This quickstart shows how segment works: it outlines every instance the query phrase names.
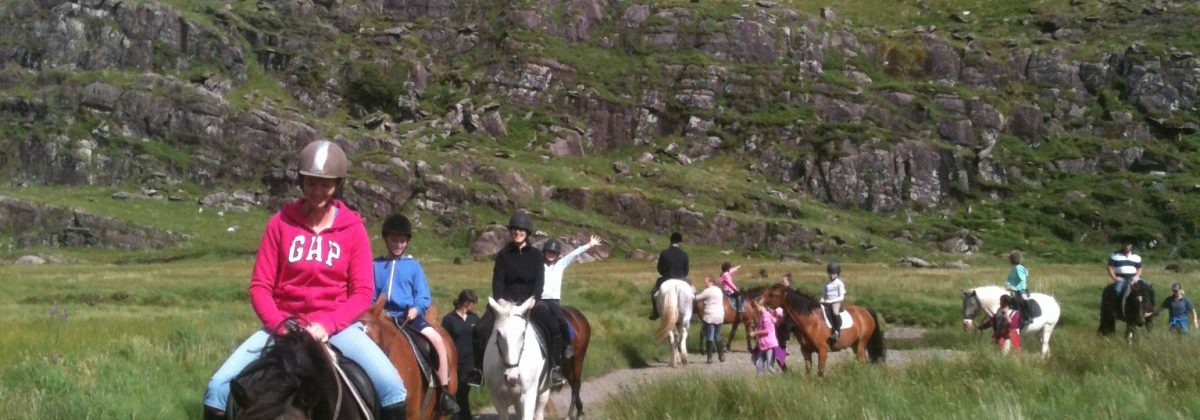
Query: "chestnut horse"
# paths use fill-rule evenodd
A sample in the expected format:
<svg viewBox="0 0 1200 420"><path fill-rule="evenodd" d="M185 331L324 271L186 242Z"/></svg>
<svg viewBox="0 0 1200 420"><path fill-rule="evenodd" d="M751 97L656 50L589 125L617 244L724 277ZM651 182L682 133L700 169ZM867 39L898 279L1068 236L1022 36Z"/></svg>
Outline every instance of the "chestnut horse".
<svg viewBox="0 0 1200 420"><path fill-rule="evenodd" d="M438 394L440 385L434 372L432 384L422 373L414 352L407 336L403 334L384 309L386 299L382 297L360 318L366 328L368 336L381 347L401 375L407 391L407 419L439 419L446 416L439 411ZM434 328L443 339L447 352L450 382L447 388L452 395L456 392L458 384L457 365L458 355L453 341L448 334L438 323L430 322L429 325ZM436 305L431 304L425 314L426 319L439 319ZM435 357L431 368L437 369L437 362Z"/></svg>
<svg viewBox="0 0 1200 420"><path fill-rule="evenodd" d="M582 400L580 396L584 361L590 340L590 324L586 317L576 308L562 305L561 310L568 323L574 331L574 336L570 342L574 350L572 357L564 359L562 369L563 374L571 388L572 397L568 412L568 418L582 418L584 414Z"/></svg>
<svg viewBox="0 0 1200 420"><path fill-rule="evenodd" d="M818 300L811 296L791 289L783 285L776 285L767 289L763 295L765 305L773 308L782 307L794 326L794 330L802 340L799 340L805 357L806 373L811 372L812 352L818 353L818 375L823 376L825 365L829 351L837 351L847 348L853 348L859 360L875 362L884 361L885 352L882 327L874 310L852 305L846 306L844 310L853 318L853 326L842 329L842 334L836 343L830 344L831 329L825 325L824 310Z"/></svg>

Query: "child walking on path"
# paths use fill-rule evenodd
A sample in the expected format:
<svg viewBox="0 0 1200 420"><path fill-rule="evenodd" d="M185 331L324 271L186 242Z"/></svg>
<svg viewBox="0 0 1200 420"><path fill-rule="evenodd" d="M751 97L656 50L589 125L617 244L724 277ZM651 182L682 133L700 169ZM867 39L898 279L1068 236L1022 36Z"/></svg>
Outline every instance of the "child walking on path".
<svg viewBox="0 0 1200 420"><path fill-rule="evenodd" d="M781 367L787 368L784 361L786 354L782 354L776 335L776 325L783 316L782 308L770 309L764 305L761 297L753 301L754 308L761 316L757 330L751 333L752 337L758 337L758 350L755 356L755 365L758 373L762 374L772 370L772 363L778 361Z"/></svg>

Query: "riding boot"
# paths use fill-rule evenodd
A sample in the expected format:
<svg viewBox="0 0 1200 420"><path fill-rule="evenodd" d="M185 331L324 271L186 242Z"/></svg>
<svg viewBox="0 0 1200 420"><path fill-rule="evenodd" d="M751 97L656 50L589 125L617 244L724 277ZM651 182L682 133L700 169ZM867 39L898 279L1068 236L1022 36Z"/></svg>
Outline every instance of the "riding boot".
<svg viewBox="0 0 1200 420"><path fill-rule="evenodd" d="M448 388L445 384L440 387L440 394L439 403L441 411L444 416L452 416L459 412L460 408L455 399L453 394L449 392Z"/></svg>
<svg viewBox="0 0 1200 420"><path fill-rule="evenodd" d="M651 320L657 320L659 317L657 305L656 299L655 301L654 297L654 291L652 291L651 296L651 312L649 318Z"/></svg>
<svg viewBox="0 0 1200 420"><path fill-rule="evenodd" d="M548 348L549 358L549 362L551 367L550 380L552 386L559 386L565 383L566 381L561 369L562 363L563 348L561 340L551 338L548 343L550 347Z"/></svg>
<svg viewBox="0 0 1200 420"><path fill-rule="evenodd" d="M714 343L718 356L719 363L720 362L725 362L725 358L724 356L725 350L725 346L721 344L719 340L718 341Z"/></svg>
<svg viewBox="0 0 1200 420"><path fill-rule="evenodd" d="M228 417L225 412L208 406L203 406L203 420L224 420Z"/></svg>
<svg viewBox="0 0 1200 420"><path fill-rule="evenodd" d="M563 355L563 360L571 359L574 355L574 351L570 329L567 323L564 321L560 323L560 328L564 350Z"/></svg>
<svg viewBox="0 0 1200 420"><path fill-rule="evenodd" d="M406 400L398 403L381 408L379 419L382 420L406 420L407 414L407 405Z"/></svg>
<svg viewBox="0 0 1200 420"><path fill-rule="evenodd" d="M710 364L713 363L713 355L714 351L713 346L713 342L710 340L706 340L704 343L704 349L706 356L706 363Z"/></svg>

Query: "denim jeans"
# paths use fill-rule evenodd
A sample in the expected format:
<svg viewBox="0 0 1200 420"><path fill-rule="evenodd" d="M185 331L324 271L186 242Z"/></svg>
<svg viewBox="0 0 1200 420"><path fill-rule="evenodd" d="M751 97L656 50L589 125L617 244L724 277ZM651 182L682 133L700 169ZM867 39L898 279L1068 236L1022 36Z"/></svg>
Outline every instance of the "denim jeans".
<svg viewBox="0 0 1200 420"><path fill-rule="evenodd" d="M371 380L380 399L381 406L387 406L405 401L407 392L398 372L378 346L367 336L361 323L357 323L330 337L330 343L346 357L359 364ZM230 382L248 365L259 357L262 349L266 345L270 335L266 330L258 330L242 343L214 374L207 387L204 400L206 406L222 410L226 409L230 391Z"/></svg>
<svg viewBox="0 0 1200 420"><path fill-rule="evenodd" d="M720 324L716 324L704 323L702 327L702 334L705 341L712 341L719 342L721 341L720 328Z"/></svg>

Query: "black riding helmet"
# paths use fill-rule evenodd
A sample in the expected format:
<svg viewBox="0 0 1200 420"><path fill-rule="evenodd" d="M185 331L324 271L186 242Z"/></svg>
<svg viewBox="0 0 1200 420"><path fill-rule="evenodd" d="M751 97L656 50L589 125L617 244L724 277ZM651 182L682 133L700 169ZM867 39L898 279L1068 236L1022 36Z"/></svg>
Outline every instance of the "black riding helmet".
<svg viewBox="0 0 1200 420"><path fill-rule="evenodd" d="M412 224L406 216L399 214L393 214L386 219L381 230L381 236L386 237L387 234L392 233L406 236L412 239Z"/></svg>
<svg viewBox="0 0 1200 420"><path fill-rule="evenodd" d="M542 250L543 254L551 252L561 255L562 251L562 246L560 242L555 239L549 238L543 245Z"/></svg>
<svg viewBox="0 0 1200 420"><path fill-rule="evenodd" d="M528 234L533 234L533 227L531 218L528 213L521 211L516 211L511 217L507 227L510 229L519 229L524 231Z"/></svg>
<svg viewBox="0 0 1200 420"><path fill-rule="evenodd" d="M828 263L826 268L827 274L840 274L840 264L836 261L832 261Z"/></svg>

